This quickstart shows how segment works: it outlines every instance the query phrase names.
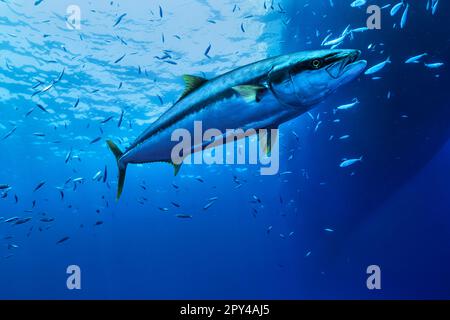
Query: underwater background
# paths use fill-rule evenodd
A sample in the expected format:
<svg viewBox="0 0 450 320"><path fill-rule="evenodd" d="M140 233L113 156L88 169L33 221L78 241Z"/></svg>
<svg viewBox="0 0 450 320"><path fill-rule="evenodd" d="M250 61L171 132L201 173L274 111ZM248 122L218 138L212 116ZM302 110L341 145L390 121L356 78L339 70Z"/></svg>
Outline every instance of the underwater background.
<svg viewBox="0 0 450 320"><path fill-rule="evenodd" d="M450 54L449 1L438 1L433 14L428 0L408 0L393 17L390 13L397 0L370 0L360 7L352 7L353 0L268 1L260 0L69 1L60 0L16 1L1 0L0 13L0 186L0 298L79 299L412 299L450 298L450 115L448 61ZM280 54L323 48L324 37L338 38L348 25L353 29L365 27L367 18L366 7L372 4L382 7L381 29L351 33L338 48L359 49L370 67L389 58L392 62L375 75L362 75L308 113L280 126L280 175L261 176L256 165L184 165L176 178L170 165L161 163L130 166L122 199L115 201L117 166L104 141L111 138L124 148L177 100L183 89L182 74L196 74L211 78L249 63ZM381 269L381 290L367 290L367 266L378 265ZM67 266L80 266L82 290L67 290ZM81 16L80 29L66 23L69 5L79 6ZM343 159L364 157L348 169L339 166ZM360 103L348 110L336 110L338 106L350 103L356 97ZM418 63L404 63L409 57L427 53ZM444 63L435 69L425 64Z"/></svg>

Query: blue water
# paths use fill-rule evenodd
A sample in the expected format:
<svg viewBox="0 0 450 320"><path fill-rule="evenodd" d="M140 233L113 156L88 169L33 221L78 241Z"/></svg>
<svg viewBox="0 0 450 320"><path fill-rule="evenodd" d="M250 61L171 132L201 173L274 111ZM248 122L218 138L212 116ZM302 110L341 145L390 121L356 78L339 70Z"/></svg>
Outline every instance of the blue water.
<svg viewBox="0 0 450 320"><path fill-rule="evenodd" d="M125 147L177 99L183 89L182 74L196 74L211 78L242 65L279 54L320 48L323 39L331 32L337 38L350 23L352 29L365 26L367 8L350 8L351 0L323 0L273 1L256 0L76 1L45 0L40 3L0 0L0 139L16 128L9 137L0 141L0 183L12 186L0 192L0 218L33 218L20 226L0 221L0 298L42 298L235 299L246 298L281 299L341 298L450 298L450 116L448 62L450 54L449 2L441 0L434 16L426 8L426 0L411 1L406 27L398 27L404 7L392 18L388 9L382 9L382 29L363 32L346 38L340 47L358 49L371 67L390 56L393 61L374 77L362 75L309 113L281 126L280 175L260 176L258 166L184 165L176 178L170 165L161 163L129 166L124 194L116 203L116 164L104 141L111 138ZM375 264L381 267L381 290L366 289L366 267ZM77 264L81 270L81 290L66 289L66 267ZM68 5L77 4L81 11L80 30L66 26ZM333 113L333 109L357 97L361 103L349 111ZM339 168L342 159L363 156L363 161L348 168ZM429 54L418 64L403 64L407 58L423 53ZM107 166L106 182L91 179ZM443 62L445 66L430 70L423 63ZM395 0L370 1L374 5L396 4ZM58 79L64 70L63 76L49 90L33 95ZM219 197L209 209L203 210L211 197ZM176 214L190 214L192 219L179 219ZM123 109L124 115L120 129L117 122ZM36 186L45 180L45 185L33 193ZM41 220L46 217L55 219L49 223Z"/></svg>

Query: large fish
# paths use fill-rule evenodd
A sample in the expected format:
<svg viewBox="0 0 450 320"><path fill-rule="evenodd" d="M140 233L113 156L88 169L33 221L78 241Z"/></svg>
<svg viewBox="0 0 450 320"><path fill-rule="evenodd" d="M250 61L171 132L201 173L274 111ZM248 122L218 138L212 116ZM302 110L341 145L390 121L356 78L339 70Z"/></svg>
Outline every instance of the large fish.
<svg viewBox="0 0 450 320"><path fill-rule="evenodd" d="M186 88L180 99L146 130L123 152L110 140L106 142L116 158L119 169L117 199L121 196L124 184L127 165L135 163L166 162L173 164L177 173L181 164L174 164L171 159L172 149L179 141L171 141L172 132L177 129L184 129L194 133L194 121L201 121L203 130L214 128L223 132L227 129L275 129L281 124L306 112L322 101L339 87L357 78L365 69L367 62L359 59L360 50L319 50L294 53L270 58L241 67L210 80L196 76L184 75ZM191 154L204 149L210 142L192 147Z"/></svg>

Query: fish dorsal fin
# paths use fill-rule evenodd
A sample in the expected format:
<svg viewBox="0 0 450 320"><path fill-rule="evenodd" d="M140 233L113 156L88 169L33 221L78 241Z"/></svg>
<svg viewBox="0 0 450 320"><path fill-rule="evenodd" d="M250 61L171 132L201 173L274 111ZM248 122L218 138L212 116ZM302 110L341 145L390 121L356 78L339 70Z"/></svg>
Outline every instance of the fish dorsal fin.
<svg viewBox="0 0 450 320"><path fill-rule="evenodd" d="M259 102L259 94L266 89L266 88L262 86L252 85L239 85L231 88L238 93L246 102L255 102L253 101Z"/></svg>
<svg viewBox="0 0 450 320"><path fill-rule="evenodd" d="M201 86L208 81L208 80L202 77L190 75L183 75L183 79L185 83L185 89L180 98L179 97L179 101Z"/></svg>

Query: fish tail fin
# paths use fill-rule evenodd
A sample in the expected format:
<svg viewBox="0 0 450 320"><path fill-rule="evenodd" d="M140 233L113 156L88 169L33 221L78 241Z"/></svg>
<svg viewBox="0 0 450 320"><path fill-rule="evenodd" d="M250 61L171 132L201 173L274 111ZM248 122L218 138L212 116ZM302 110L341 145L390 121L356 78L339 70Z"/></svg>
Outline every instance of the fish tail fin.
<svg viewBox="0 0 450 320"><path fill-rule="evenodd" d="M392 63L391 58L389 55L386 61L386 63Z"/></svg>
<svg viewBox="0 0 450 320"><path fill-rule="evenodd" d="M362 155L359 159L361 162L363 160L363 156Z"/></svg>
<svg viewBox="0 0 450 320"><path fill-rule="evenodd" d="M119 148L113 141L109 140L107 140L107 142L108 146L115 157L117 162L119 172L118 173L118 186L116 200L120 200L119 199L122 193L125 180L126 171L127 165L120 162L120 158L122 157L123 153Z"/></svg>

